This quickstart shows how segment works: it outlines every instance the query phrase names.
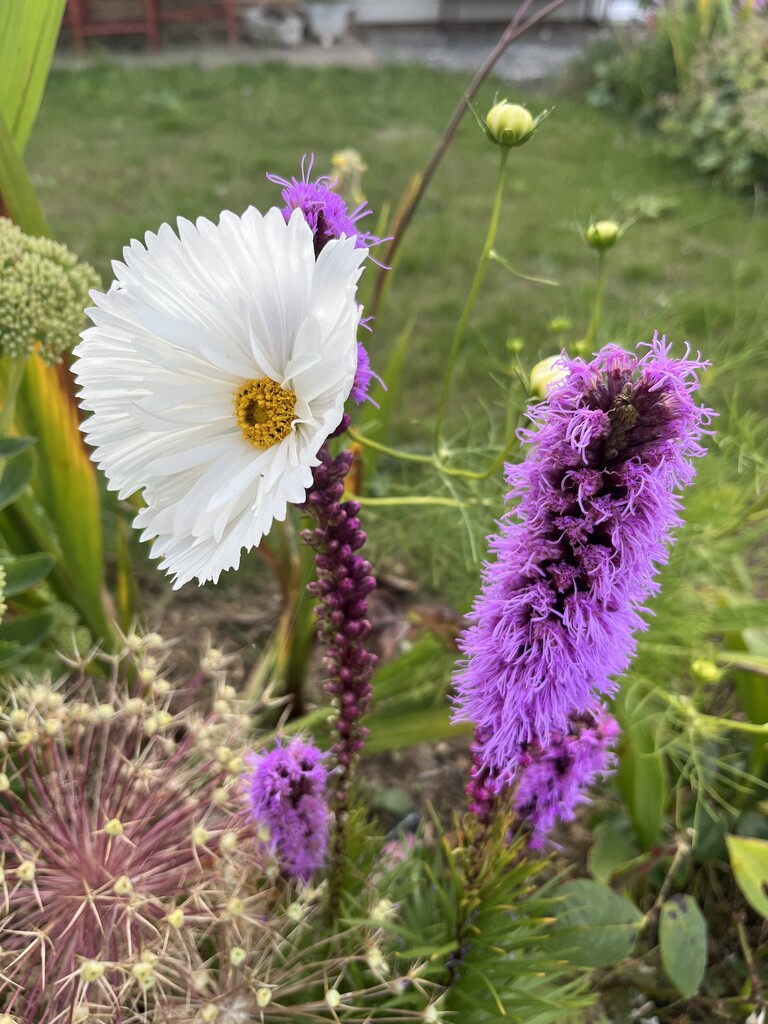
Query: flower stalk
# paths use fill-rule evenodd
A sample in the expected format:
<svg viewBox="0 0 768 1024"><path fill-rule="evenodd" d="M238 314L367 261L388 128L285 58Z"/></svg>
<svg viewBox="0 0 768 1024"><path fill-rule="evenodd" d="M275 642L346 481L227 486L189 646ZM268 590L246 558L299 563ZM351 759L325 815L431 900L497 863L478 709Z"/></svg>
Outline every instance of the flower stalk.
<svg viewBox="0 0 768 1024"><path fill-rule="evenodd" d="M356 765L369 732L361 722L370 705L371 678L377 657L366 649L365 641L371 630L366 597L376 586L370 563L357 553L366 543L366 534L361 530L358 516L361 506L357 500L343 500L344 482L352 464L352 453L346 449L334 458L324 444L319 453L320 463L314 470L314 479L303 508L317 521L316 529L304 531L302 538L316 553L317 580L307 588L318 600L317 612L320 640L327 647L326 662L329 677L324 687L337 706L338 716L335 723L336 737L333 747L333 757L336 763L332 808L335 823L330 870L330 907L332 918L338 916L341 887L341 876L346 846L346 824L351 786ZM340 429L347 427L346 416Z"/></svg>

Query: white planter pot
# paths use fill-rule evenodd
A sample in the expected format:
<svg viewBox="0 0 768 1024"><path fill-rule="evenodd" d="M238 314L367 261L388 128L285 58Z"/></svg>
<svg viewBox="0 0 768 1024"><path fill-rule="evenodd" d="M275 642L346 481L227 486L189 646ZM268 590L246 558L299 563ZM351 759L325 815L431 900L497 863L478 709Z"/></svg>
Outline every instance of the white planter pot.
<svg viewBox="0 0 768 1024"><path fill-rule="evenodd" d="M318 39L324 48L328 48L338 39L346 34L352 3L338 0L332 0L328 2L323 1L306 3L305 10L310 31L314 38Z"/></svg>

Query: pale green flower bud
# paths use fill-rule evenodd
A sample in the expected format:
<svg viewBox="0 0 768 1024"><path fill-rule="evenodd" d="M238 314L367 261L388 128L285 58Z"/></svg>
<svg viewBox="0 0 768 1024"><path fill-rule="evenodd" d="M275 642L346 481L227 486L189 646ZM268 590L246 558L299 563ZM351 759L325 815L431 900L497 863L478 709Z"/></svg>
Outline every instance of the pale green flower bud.
<svg viewBox="0 0 768 1024"><path fill-rule="evenodd" d="M495 104L486 115L485 121L491 137L499 144L505 146L517 146L528 140L535 127L534 118L525 107L504 100Z"/></svg>
<svg viewBox="0 0 768 1024"><path fill-rule="evenodd" d="M91 983L99 980L104 975L105 967L103 963L95 960L88 960L83 962L79 969L80 977L87 983Z"/></svg>
<svg viewBox="0 0 768 1024"><path fill-rule="evenodd" d="M58 361L62 352L76 341L85 323L83 309L88 303L90 289L101 286L99 277L91 267L81 262L64 246L45 238L37 238L25 234L7 218L0 217L0 354L13 358L27 358L38 343L41 356L47 363Z"/></svg>
<svg viewBox="0 0 768 1024"><path fill-rule="evenodd" d="M545 398L551 385L565 378L568 374L568 370L560 364L562 358L557 355L545 358L535 365L531 371L529 384L531 393L542 399Z"/></svg>
<svg viewBox="0 0 768 1024"><path fill-rule="evenodd" d="M272 992L267 986L260 986L256 992L256 997L257 1005L262 1009L267 1007L271 1001L272 997Z"/></svg>
<svg viewBox="0 0 768 1024"><path fill-rule="evenodd" d="M722 675L722 671L713 660L703 658L699 658L692 661L690 667L692 674L701 681L707 683L713 683L718 681Z"/></svg>
<svg viewBox="0 0 768 1024"><path fill-rule="evenodd" d="M325 1002L331 1009L335 1009L341 1004L341 994L337 989L333 988L325 992Z"/></svg>
<svg viewBox="0 0 768 1024"><path fill-rule="evenodd" d="M621 235L621 228L619 224L611 220L601 220L589 225L585 233L585 239L590 246L598 250L606 250L614 245Z"/></svg>

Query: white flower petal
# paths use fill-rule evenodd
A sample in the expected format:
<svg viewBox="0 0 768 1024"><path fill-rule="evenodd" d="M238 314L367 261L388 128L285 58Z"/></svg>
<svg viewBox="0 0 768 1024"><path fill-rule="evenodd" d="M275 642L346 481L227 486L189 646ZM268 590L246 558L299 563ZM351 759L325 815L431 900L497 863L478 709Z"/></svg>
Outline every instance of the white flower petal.
<svg viewBox="0 0 768 1024"><path fill-rule="evenodd" d="M123 263L114 262L116 280L106 294L93 293L94 307L88 311L94 326L85 331L74 355L81 405L92 414L82 427L111 488L124 497L142 490L146 503L133 522L179 587L194 577L202 583L239 564L241 552L257 545L275 520L284 520L288 504L303 501L320 447L341 418L356 372L359 311L354 293L366 252L349 239L329 241L316 261L311 232L299 210L286 222L278 208L263 215L251 208L241 217L225 211L218 222L179 220L178 236L168 224L125 247ZM268 449L258 449L244 438L236 417L236 394L244 382L267 377L297 394L292 432Z"/></svg>

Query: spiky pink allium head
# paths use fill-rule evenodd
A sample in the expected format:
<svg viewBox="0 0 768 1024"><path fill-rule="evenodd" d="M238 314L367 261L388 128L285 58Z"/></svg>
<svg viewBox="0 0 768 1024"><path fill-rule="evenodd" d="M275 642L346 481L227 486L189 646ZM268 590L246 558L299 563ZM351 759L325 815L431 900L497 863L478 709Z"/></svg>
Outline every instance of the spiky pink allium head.
<svg viewBox="0 0 768 1024"><path fill-rule="evenodd" d="M176 931L173 914L180 900L205 880L207 867L219 856L222 836L242 828L242 814L227 795L229 782L240 767L232 750L224 747L229 727L213 719L173 718L165 708L141 697L114 704L67 703L52 689L39 687L14 695L15 707L0 716L4 749L0 791L0 860L5 914L0 925L0 1008L21 1024L52 1024L76 1019L75 1009L100 1005L110 1021L132 1020L131 1006L146 1005L150 988L175 985L161 955Z"/></svg>

